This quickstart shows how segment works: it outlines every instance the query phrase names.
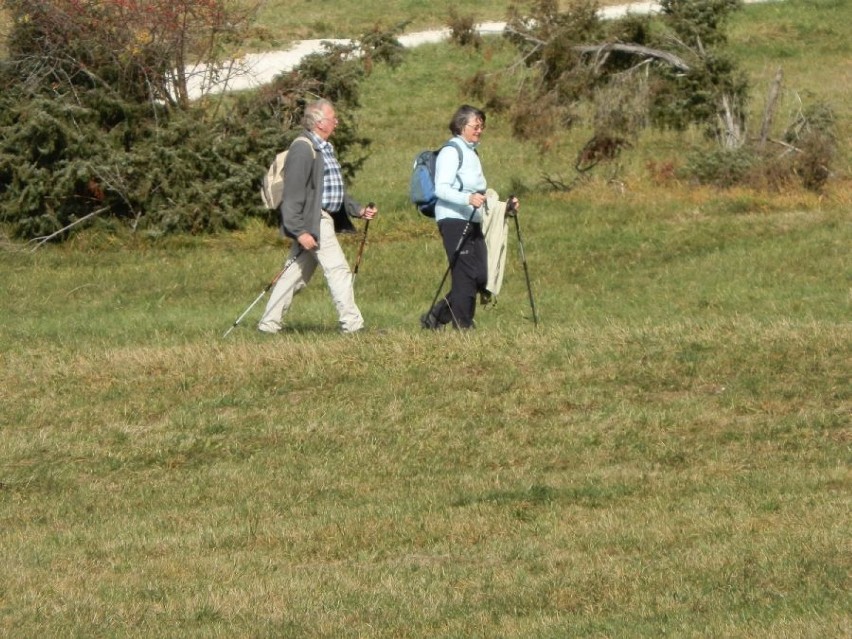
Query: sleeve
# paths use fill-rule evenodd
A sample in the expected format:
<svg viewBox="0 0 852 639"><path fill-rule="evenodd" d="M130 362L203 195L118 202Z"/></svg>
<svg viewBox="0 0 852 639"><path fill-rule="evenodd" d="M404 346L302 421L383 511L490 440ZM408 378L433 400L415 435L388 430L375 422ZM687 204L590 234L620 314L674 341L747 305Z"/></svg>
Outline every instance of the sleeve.
<svg viewBox="0 0 852 639"><path fill-rule="evenodd" d="M283 229L286 235L295 238L306 232L310 232L306 221L307 209L307 201L314 159L311 144L300 141L294 141L291 145L285 161L284 170L284 196L281 206L281 216Z"/></svg>
<svg viewBox="0 0 852 639"><path fill-rule="evenodd" d="M468 205L470 193L458 190L457 174L459 167L459 152L464 152L455 145L446 145L439 153L436 160L435 181L435 193L440 200L458 205Z"/></svg>
<svg viewBox="0 0 852 639"><path fill-rule="evenodd" d="M344 193L343 207L349 217L360 217L362 206L358 201L350 196L346 190Z"/></svg>

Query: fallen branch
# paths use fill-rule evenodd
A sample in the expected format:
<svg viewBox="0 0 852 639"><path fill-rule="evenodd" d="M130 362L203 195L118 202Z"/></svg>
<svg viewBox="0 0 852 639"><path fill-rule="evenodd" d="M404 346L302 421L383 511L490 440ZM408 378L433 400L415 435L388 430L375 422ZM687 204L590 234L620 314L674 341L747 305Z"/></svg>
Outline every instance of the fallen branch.
<svg viewBox="0 0 852 639"><path fill-rule="evenodd" d="M601 66L610 52L620 52L647 58L652 58L663 61L681 71L688 72L691 68L682 58L670 52L635 44L617 43L605 43L596 45L577 45L572 48L582 54L594 54L598 61L597 67ZM532 45L532 50L524 56L525 60L549 43L512 27L506 26L503 32L519 37Z"/></svg>
<svg viewBox="0 0 852 639"><path fill-rule="evenodd" d="M783 78L783 70L779 67L773 81L766 101L760 135L759 145L761 149L764 148L769 136L772 122L774 117L778 102Z"/></svg>
<svg viewBox="0 0 852 639"><path fill-rule="evenodd" d="M787 152L801 153L805 152L802 149L784 141L776 139L771 138L767 138L767 141L785 148Z"/></svg>
<svg viewBox="0 0 852 639"><path fill-rule="evenodd" d="M614 51L658 59L682 71L686 72L690 70L689 65L681 58L669 52L634 44L608 43L598 45L581 45L573 48L583 54L589 54L593 53L597 56Z"/></svg>
<svg viewBox="0 0 852 639"><path fill-rule="evenodd" d="M36 243L30 252L33 252L45 243L68 230L74 226L81 223L86 220L110 209L107 207L103 207L78 219L66 226L49 235L31 239L30 242L34 242Z"/></svg>
<svg viewBox="0 0 852 639"><path fill-rule="evenodd" d="M582 183L588 181L590 178L590 174L586 172L577 174L568 184L559 179L546 174L542 174L542 179L552 190L560 192L569 192L578 187Z"/></svg>

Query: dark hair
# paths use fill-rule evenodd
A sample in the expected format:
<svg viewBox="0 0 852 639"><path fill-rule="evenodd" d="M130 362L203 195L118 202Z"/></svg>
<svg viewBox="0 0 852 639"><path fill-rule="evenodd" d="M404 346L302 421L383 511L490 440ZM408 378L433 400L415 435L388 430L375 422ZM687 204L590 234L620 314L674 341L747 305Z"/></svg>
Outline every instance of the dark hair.
<svg viewBox="0 0 852 639"><path fill-rule="evenodd" d="M481 120L483 126L485 125L486 117L485 113L478 108L468 105L461 105L454 114L449 125L450 132L454 135L460 135L464 127L472 116L476 119Z"/></svg>

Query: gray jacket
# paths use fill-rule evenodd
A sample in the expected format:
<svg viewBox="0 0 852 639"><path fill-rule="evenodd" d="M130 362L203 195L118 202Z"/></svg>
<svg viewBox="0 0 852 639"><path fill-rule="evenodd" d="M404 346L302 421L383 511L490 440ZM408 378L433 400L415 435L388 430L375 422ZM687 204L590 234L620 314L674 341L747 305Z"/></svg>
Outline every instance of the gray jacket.
<svg viewBox="0 0 852 639"><path fill-rule="evenodd" d="M323 183L324 162L322 154L305 129L300 135L311 141L310 145L295 140L290 146L284 165L284 197L280 206L281 218L281 231L285 236L295 239L303 233L307 232L319 242ZM335 218L335 226L338 231L341 226L352 228L347 216L360 217L361 205L344 191L343 208L338 212L331 212Z"/></svg>

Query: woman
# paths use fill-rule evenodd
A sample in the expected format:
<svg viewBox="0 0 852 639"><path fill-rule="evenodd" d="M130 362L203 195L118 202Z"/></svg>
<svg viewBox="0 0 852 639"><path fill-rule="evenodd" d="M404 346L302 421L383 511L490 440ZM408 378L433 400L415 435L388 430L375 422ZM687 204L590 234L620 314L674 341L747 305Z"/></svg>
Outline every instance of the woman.
<svg viewBox="0 0 852 639"><path fill-rule="evenodd" d="M436 160L435 177L436 206L435 216L449 262L452 281L450 292L419 319L424 329L439 329L450 322L455 329L473 328L477 293L485 293L488 273L486 244L482 231L482 208L486 201L486 179L476 150L485 127L486 117L484 112L470 105L462 105L454 114L448 126L454 137L440 150Z"/></svg>

